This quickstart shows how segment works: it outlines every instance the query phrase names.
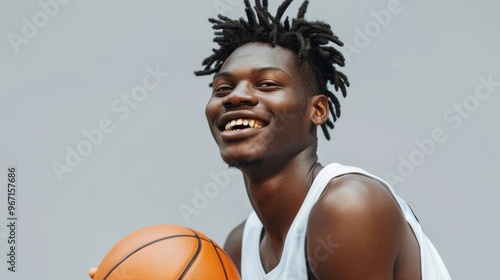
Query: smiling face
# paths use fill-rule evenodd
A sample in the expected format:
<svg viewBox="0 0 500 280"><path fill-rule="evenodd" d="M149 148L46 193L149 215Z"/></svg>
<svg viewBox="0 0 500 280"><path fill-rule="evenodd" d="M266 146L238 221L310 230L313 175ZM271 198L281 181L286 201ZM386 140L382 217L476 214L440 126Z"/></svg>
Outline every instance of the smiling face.
<svg viewBox="0 0 500 280"><path fill-rule="evenodd" d="M325 96L315 95L316 88L311 86L303 77L310 74L303 70L308 67L300 67L295 53L287 49L278 46L274 47L265 43L248 43L235 50L227 59L218 73L214 76L213 85L213 92L206 107L206 115L211 132L220 149L223 160L231 166L240 167L258 164L267 159L272 160L285 160L292 157L311 145L316 145L316 132L315 127L324 119L318 119L316 101L326 104Z"/></svg>

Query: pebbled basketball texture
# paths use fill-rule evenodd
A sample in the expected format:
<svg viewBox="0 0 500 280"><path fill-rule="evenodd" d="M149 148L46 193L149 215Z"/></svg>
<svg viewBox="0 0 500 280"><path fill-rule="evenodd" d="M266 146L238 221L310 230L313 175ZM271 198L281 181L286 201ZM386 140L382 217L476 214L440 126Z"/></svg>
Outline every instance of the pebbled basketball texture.
<svg viewBox="0 0 500 280"><path fill-rule="evenodd" d="M158 225L144 228L134 232L124 238L114 245L101 262L94 276L94 280L160 280L172 279L195 280L240 280L239 273L229 257L220 246L199 231L176 225Z"/></svg>

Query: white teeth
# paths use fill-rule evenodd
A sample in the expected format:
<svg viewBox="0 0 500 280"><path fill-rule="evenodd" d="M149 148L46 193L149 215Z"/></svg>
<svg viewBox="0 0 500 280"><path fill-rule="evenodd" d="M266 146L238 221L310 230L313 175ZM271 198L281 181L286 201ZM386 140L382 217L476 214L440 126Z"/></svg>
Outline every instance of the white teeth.
<svg viewBox="0 0 500 280"><path fill-rule="evenodd" d="M225 130L228 131L234 130L234 127L237 125L243 125L252 128L259 128L263 127L263 123L261 121L252 119L237 119L235 120L229 121L225 126Z"/></svg>

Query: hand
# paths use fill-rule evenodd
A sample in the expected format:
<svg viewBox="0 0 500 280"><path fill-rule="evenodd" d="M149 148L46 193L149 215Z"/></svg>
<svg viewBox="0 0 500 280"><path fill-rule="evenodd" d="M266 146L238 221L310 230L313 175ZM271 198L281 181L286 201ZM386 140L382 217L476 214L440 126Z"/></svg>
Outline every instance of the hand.
<svg viewBox="0 0 500 280"><path fill-rule="evenodd" d="M97 270L98 269L94 267L90 269L89 269L88 273L91 279L93 279L95 274Z"/></svg>

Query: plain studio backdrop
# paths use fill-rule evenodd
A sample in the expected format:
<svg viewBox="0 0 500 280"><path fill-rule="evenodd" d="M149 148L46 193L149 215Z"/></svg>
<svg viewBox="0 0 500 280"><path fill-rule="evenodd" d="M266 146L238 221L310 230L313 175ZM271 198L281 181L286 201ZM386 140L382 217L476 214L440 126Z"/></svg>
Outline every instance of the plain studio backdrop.
<svg viewBox="0 0 500 280"><path fill-rule="evenodd" d="M229 230L242 221L251 211L240 174L227 168L220 157L205 120L204 107L211 93L209 77L196 78L192 72L201 68L201 61L211 54L213 31L207 19L221 13L234 19L244 15L242 1L229 0L159 1L86 1L74 0L2 1L0 11L0 133L0 275L0 279L87 279L87 269L96 265L117 241L137 229L156 224L178 224L198 229L222 244ZM420 220L424 231L436 246L454 279L494 279L498 273L500 242L500 178L500 133L498 128L500 93L498 1L471 1L391 0L331 1L311 0L306 18L326 20L347 47L343 49L348 65L343 69L352 83L346 99L341 99L342 115L329 142L319 133L319 154L321 163L337 162L360 167L390 181L397 193L410 204ZM7 169L10 165L17 167L15 273L8 270L10 252L7 204ZM301 1L293 2L286 15L295 16ZM270 1L273 13L281 1Z"/></svg>

